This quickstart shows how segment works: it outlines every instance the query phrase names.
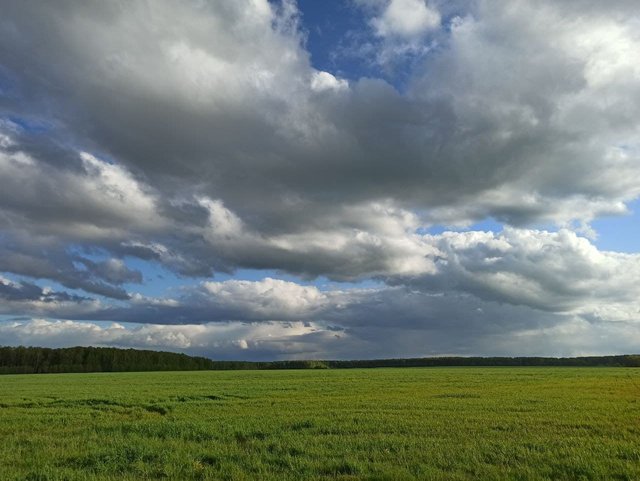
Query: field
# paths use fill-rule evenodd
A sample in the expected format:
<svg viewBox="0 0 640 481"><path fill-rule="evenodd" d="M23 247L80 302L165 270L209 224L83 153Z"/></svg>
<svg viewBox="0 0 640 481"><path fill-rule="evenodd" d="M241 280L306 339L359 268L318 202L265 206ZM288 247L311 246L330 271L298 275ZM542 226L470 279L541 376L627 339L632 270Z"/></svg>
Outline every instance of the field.
<svg viewBox="0 0 640 481"><path fill-rule="evenodd" d="M0 376L0 481L175 479L179 480L459 480L640 480L640 370L632 368L410 368L386 369L67 374Z"/></svg>

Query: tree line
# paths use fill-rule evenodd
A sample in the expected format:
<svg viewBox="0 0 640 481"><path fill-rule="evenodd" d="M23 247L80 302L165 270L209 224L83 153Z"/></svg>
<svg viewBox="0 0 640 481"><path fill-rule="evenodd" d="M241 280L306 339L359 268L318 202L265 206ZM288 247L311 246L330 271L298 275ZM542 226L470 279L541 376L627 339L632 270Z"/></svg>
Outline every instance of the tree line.
<svg viewBox="0 0 640 481"><path fill-rule="evenodd" d="M444 357L356 360L296 360L261 362L239 361L217 361L201 357L195 357L182 354L147 350L98 347L45 348L21 346L17 347L0 347L0 374L84 372L162 371L275 369L334 369L391 367L500 366L554 366L577 367L640 367L640 355L597 356L565 358L541 357Z"/></svg>
<svg viewBox="0 0 640 481"><path fill-rule="evenodd" d="M194 357L183 354L147 350L94 347L48 348L19 346L21 347L0 347L0 374L17 373L44 373L134 371L201 370L213 368L212 360L201 357Z"/></svg>

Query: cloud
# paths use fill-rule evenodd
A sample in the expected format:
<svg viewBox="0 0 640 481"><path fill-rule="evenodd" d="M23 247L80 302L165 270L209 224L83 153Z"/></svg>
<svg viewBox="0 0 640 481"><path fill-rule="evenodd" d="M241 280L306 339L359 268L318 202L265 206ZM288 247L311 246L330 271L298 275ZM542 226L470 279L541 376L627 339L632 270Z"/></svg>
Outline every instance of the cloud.
<svg viewBox="0 0 640 481"><path fill-rule="evenodd" d="M36 152L29 152L30 146L22 143L16 126L8 122L0 123L0 133L4 136L5 144L0 146L0 175L6 180L0 193L1 216L5 222L26 228L35 233L54 234L76 240L91 240L128 236L131 228L149 231L162 225L162 219L157 215L153 195L123 167L99 160L90 154L65 150L51 153L66 157L65 161L73 156L74 165L57 165L46 158L35 157Z"/></svg>
<svg viewBox="0 0 640 481"><path fill-rule="evenodd" d="M425 55L437 45L442 18L438 9L433 3L425 0L354 0L354 4L358 7L367 19L368 30L367 35L362 32L352 32L351 36L358 41L342 48L341 55L348 54L364 60L368 63L382 67L384 73L390 76L397 70L411 69L411 64L421 60Z"/></svg>
<svg viewBox="0 0 640 481"><path fill-rule="evenodd" d="M632 267L638 257L597 251L587 240L567 231L556 233L513 230L498 235L490 233L448 233L431 237L441 251L436 272L412 279L402 279L397 287L358 288L321 290L315 287L269 278L257 281L204 282L192 288L184 288L176 299L134 296L127 306L117 307L88 300L62 297L30 285L4 282L11 299L6 315L18 313L80 320L87 318L106 321L140 323L140 327L124 329L87 326L77 321L43 321L33 325L20 321L5 325L2 338L9 343L46 343L48 337L53 346L74 343L163 348L222 358L262 359L295 357L335 358L409 356L444 354L471 355L570 355L621 352L632 348L632 340L638 337L637 317L640 310L637 294L625 287L630 280L619 278L620 262ZM629 279L638 276L632 268L628 270Z"/></svg>
<svg viewBox="0 0 640 481"><path fill-rule="evenodd" d="M50 106L48 120L95 153L111 156L123 167L142 174L153 198L173 199L188 191L224 202L225 207L260 231L302 229L317 216L332 215L345 204L378 202L390 198L409 210L420 211L430 222L464 223L491 215L509 223L589 221L600 215L624 211L624 203L638 196L637 112L638 76L634 54L638 41L634 14L621 19L622 5L610 12L590 6L574 17L575 7L545 3L535 10L530 2L518 2L505 9L501 2L477 1L449 22L448 30L438 29L438 48L412 69L407 92L400 93L383 80L363 79L346 84L332 74L313 69L297 31L272 28L279 17L266 2L255 1L229 8L214 4L156 2L153 7L135 1L123 12L108 6L75 8L73 26L62 21L39 24L30 4L16 4L7 12L1 63L17 77L22 88L19 107L5 101L5 113L42 116L44 97ZM131 201L136 218L158 221L141 191ZM14 54L35 43L46 46L28 56ZM46 12L52 18L67 18L64 5ZM154 28L130 28L151 15L154 19ZM90 32L91 42L78 41ZM56 68L47 59L59 58Z"/></svg>
<svg viewBox="0 0 640 481"><path fill-rule="evenodd" d="M319 71L314 74L311 81L311 89L314 91L320 92L328 90L332 90L337 91L344 90L348 88L348 83L346 80L337 78L329 72Z"/></svg>
<svg viewBox="0 0 640 481"><path fill-rule="evenodd" d="M90 260L86 258L78 257L77 261L86 267L87 271L91 272L95 276L102 279L112 284L136 283L140 284L143 281L141 272L128 268L122 259L111 258L104 261L96 262Z"/></svg>
<svg viewBox="0 0 640 481"><path fill-rule="evenodd" d="M295 317L304 318L309 318L317 308L325 302L326 296L314 286L302 286L295 283L270 278L266 278L258 282L232 280L223 282L207 282L203 283L204 293L209 294L221 305L231 309L249 309L254 313L261 316L265 319L278 319Z"/></svg>
<svg viewBox="0 0 640 481"><path fill-rule="evenodd" d="M41 319L32 319L27 321L8 322L0 325L0 334L6 343L13 345L35 345L49 347L69 347L77 345L112 346L168 350L208 356L217 359L243 359L304 358L308 356L317 357L328 344L339 341L334 332L320 329L310 324L296 323L261 323L257 324L237 323L174 326L148 325L132 328L126 328L121 324L99 325L95 323L67 321L49 321Z"/></svg>
<svg viewBox="0 0 640 481"><path fill-rule="evenodd" d="M45 303L60 302L81 302L87 299L64 292L56 292L49 288L42 288L32 283L24 281L16 282L4 278L0 276L0 298L6 301L11 302L36 301Z"/></svg>
<svg viewBox="0 0 640 481"><path fill-rule="evenodd" d="M441 19L439 13L427 5L424 0L390 0L379 17L374 17L371 21L372 26L375 28L377 35L384 37L399 37L409 39L422 36L427 32L439 27Z"/></svg>
<svg viewBox="0 0 640 481"><path fill-rule="evenodd" d="M54 280L71 289L81 289L88 293L96 294L115 299L128 299L129 295L120 284L126 279L108 278L103 271L105 264L96 264L89 260L68 252L63 246L51 242L46 239L30 238L23 236L5 236L4 244L0 246L0 271L9 272L34 278ZM125 274L129 280L138 280L141 274L137 271L126 268ZM76 263L94 266L90 269L77 267Z"/></svg>
<svg viewBox="0 0 640 481"><path fill-rule="evenodd" d="M168 350L221 359L265 360L270 359L353 359L394 357L400 352L405 356L417 356L451 354L456 355L488 355L575 356L633 352L640 338L640 329L636 323L598 323L576 318L566 318L557 322L531 321L537 318L522 319L523 310L506 311L497 307L475 307L463 301L463 305L449 322L436 322L420 327L385 323L345 328L324 323L294 322L267 322L253 323L231 322L205 324L171 325L146 324L135 327L103 323L33 319L0 323L0 335L6 345L36 345L50 347L63 347L79 345L112 346ZM511 325L509 315L518 315L522 321L516 329L502 329ZM457 330L448 324L462 324L468 330ZM442 314L439 308L427 311L426 315ZM448 307L444 311L448 317L451 311ZM460 335L452 336L452 331Z"/></svg>
<svg viewBox="0 0 640 481"><path fill-rule="evenodd" d="M440 253L436 263L436 273L410 278L402 277L395 282L434 292L446 292L455 291L471 293L483 299L518 305L523 305L551 312L587 314L610 320L637 320L640 310L638 283L634 281L640 277L640 255L600 251L587 239L567 230L553 232L509 228L500 233L486 232L447 232L438 236L428 236L425 240L433 243Z"/></svg>
<svg viewBox="0 0 640 481"><path fill-rule="evenodd" d="M105 307L101 303L90 298L59 290L55 290L49 287L41 287L33 283L25 281L14 281L0 276L0 315L11 316L22 316L27 315L61 317L74 317L83 318Z"/></svg>
<svg viewBox="0 0 640 481"><path fill-rule="evenodd" d="M361 344L322 352L323 333L298 337L290 353L306 345L315 352L358 353L489 352L490 338L514 350L527 331L538 340L567 326L592 337L616 321L629 330L638 319L638 255L599 251L589 239L597 235L589 224L598 217L628 213L628 204L640 196L640 23L634 2L580 2L464 0L454 2L406 0L357 2L365 30L356 37L374 65L369 77L314 68L296 3L247 0L232 2L162 1L119 4L100 2L6 2L0 24L0 270L23 279L0 284L2 313L76 321L86 319L138 322L157 325L244 322L315 322L338 327ZM156 264L182 277L201 278L165 297L152 298L137 294L135 285L150 280L136 265ZM215 282L209 276L252 268L295 276L298 282L276 280ZM321 288L305 285L314 278L339 282L376 281L379 289ZM507 226L500 233L469 231L471 224L489 217ZM48 280L63 287L47 293L34 281ZM424 236L432 227L459 230ZM239 346L253 346L248 338L238 337Z"/></svg>

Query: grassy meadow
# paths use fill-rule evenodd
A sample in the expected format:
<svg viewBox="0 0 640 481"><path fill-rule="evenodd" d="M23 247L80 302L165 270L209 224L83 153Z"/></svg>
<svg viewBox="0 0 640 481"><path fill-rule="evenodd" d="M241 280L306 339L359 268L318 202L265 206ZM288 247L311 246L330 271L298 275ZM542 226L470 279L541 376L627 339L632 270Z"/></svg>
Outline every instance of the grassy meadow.
<svg viewBox="0 0 640 481"><path fill-rule="evenodd" d="M165 372L26 375L0 375L0 480L50 481L67 480L389 480L640 480L640 370L633 368L435 368L318 370Z"/></svg>

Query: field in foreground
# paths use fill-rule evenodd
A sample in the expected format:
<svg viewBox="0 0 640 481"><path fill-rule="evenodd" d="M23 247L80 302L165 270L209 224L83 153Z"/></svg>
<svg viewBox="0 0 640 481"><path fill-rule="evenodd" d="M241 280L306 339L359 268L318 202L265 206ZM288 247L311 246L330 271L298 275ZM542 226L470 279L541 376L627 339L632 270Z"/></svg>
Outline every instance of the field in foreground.
<svg viewBox="0 0 640 481"><path fill-rule="evenodd" d="M25 481L174 479L179 480L433 480L640 480L640 370L630 368L414 368L408 369L176 372L22 375L0 376L0 479Z"/></svg>

